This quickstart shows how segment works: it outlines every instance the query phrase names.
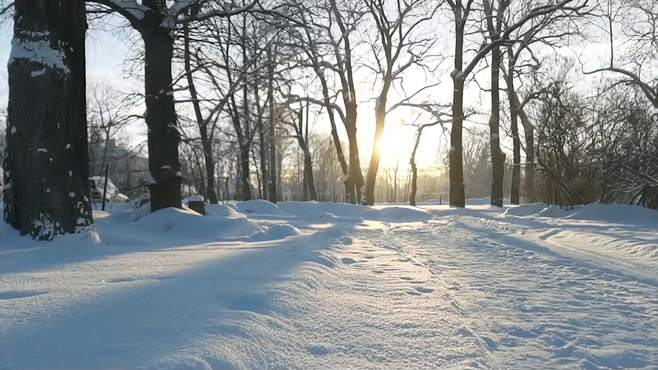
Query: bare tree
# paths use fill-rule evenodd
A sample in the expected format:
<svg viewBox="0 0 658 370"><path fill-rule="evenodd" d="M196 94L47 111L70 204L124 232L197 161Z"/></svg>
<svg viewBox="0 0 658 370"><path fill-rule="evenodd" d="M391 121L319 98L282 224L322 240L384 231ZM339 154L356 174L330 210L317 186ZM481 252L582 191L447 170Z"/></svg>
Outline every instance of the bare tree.
<svg viewBox="0 0 658 370"><path fill-rule="evenodd" d="M360 162L357 131L357 95L355 86L353 54L353 43L352 38L365 13L360 0L347 0L340 4L335 0L329 0L327 14L330 24L327 28L327 33L329 45L333 54L335 63L331 68L340 81L340 88L339 92L343 102L342 110L337 105L333 105L333 109L339 114L344 124L347 133L349 152L347 186L347 201L351 203L361 202L364 182ZM335 23L338 28L338 35L331 25Z"/></svg>
<svg viewBox="0 0 658 370"><path fill-rule="evenodd" d="M130 108L134 102L131 96L123 96L106 81L98 81L90 85L88 89L87 107L88 129L90 151L90 169L93 175L102 173L108 161L108 152L110 148L110 140L115 139L119 132L136 118L141 118L136 115L130 114Z"/></svg>
<svg viewBox="0 0 658 370"><path fill-rule="evenodd" d="M375 119L376 123L374 141L366 181L365 203L369 205L374 204L374 191L380 159L380 142L384 133L386 116L391 110L397 108L397 104L388 107L388 95L395 81L401 79L404 72L414 66L422 66L424 59L428 57L436 40L431 37L419 35L418 29L426 22L432 19L441 4L435 4L422 0L414 0L406 2L397 1L394 6L386 1L374 0L365 0L376 27L378 39L370 44L376 61L376 67L372 68L381 80L381 89L376 99L375 110ZM412 94L413 97L430 86L424 86L418 91Z"/></svg>
<svg viewBox="0 0 658 370"><path fill-rule="evenodd" d="M144 70L146 114L145 118L148 129L148 145L150 173L152 178L151 190L151 210L155 211L162 208L181 206L181 195L180 191L181 177L178 149L180 138L174 102L172 70L172 62L174 55L174 35L177 25L215 17L226 17L244 12L254 6L257 1L247 2L240 6L211 2L207 0L175 0L171 2L162 0L127 0L123 1L105 0L89 0L123 16L142 37L144 44ZM186 15L191 10L195 10L194 14Z"/></svg>
<svg viewBox="0 0 658 370"><path fill-rule="evenodd" d="M620 4L619 0L608 0L602 4L604 9L602 16L609 33L610 43L610 65L585 73L589 74L593 73L610 72L621 76L621 82L633 84L639 87L654 107L658 108L658 79L650 74L654 73L658 57L658 4L652 0L622 0ZM620 61L616 60L615 46L613 41L615 24L620 20L623 31L623 36L628 47L626 55L622 56Z"/></svg>
<svg viewBox="0 0 658 370"><path fill-rule="evenodd" d="M467 26L477 4L472 0L463 1L459 0L446 0L452 11L455 28L455 40L454 69L451 73L454 88L453 95L453 103L450 156L450 206L465 207L465 192L463 170L462 134L464 118L463 107L465 79L471 74L480 62L484 58L494 49L504 46L513 45L519 42L519 38L514 38L515 32L527 24L547 15L559 12L576 12L585 7L587 0L547 0L543 2L533 3L523 17L510 21L495 38L485 38L464 66L464 39Z"/></svg>

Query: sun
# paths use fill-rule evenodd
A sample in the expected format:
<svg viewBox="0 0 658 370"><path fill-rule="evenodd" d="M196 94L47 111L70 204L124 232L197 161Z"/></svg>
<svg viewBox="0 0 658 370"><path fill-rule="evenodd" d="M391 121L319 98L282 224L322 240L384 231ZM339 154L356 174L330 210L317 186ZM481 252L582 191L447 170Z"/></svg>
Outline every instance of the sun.
<svg viewBox="0 0 658 370"><path fill-rule="evenodd" d="M397 167L400 171L410 171L410 158L416 139L417 129L413 126L393 122L386 127L379 147L380 159L380 167L393 169ZM434 137L434 132L426 130L418 147L415 160L418 168L428 168L435 165L438 139Z"/></svg>

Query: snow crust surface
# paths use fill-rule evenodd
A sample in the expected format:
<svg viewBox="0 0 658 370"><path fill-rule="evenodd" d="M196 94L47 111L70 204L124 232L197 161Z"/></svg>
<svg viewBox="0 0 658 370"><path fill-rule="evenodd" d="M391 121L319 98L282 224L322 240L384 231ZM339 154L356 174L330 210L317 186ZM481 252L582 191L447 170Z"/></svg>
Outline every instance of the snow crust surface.
<svg viewBox="0 0 658 370"><path fill-rule="evenodd" d="M134 211L126 204L112 204L107 212L95 211L97 236L84 234L61 237L50 243L30 241L0 222L0 369L73 369L124 368L147 369L423 369L433 368L472 369L557 369L658 368L658 212L635 207L593 204L568 211L539 204L494 209L477 200L462 210L432 204L417 208L403 206L361 207L344 204L252 201L210 206L206 217L188 210Z"/></svg>

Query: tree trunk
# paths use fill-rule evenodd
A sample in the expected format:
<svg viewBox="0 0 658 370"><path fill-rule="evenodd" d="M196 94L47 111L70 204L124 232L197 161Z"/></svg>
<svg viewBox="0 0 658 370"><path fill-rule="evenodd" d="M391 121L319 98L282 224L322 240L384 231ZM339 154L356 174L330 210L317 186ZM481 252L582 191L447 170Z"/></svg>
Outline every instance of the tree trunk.
<svg viewBox="0 0 658 370"><path fill-rule="evenodd" d="M197 92L190 60L190 35L188 23L183 26L184 44L184 56L185 72L187 79L187 85L190 92L190 96L194 110L194 116L199 127L199 134L201 138L201 145L203 148L203 156L206 174L206 196L211 204L215 204L219 203L215 189L215 161L212 154L212 138L208 136L208 123L203 117L201 110L201 106Z"/></svg>
<svg viewBox="0 0 658 370"><path fill-rule="evenodd" d="M260 180L259 187L261 199L268 199L269 181L268 183L267 152L267 142L264 123L264 107L260 102L260 96L259 81L255 81L253 85L253 93L257 108L257 120L256 127L258 131L259 143L259 163L261 179Z"/></svg>
<svg viewBox="0 0 658 370"><path fill-rule="evenodd" d="M183 28L184 34L184 64L188 86L196 120L199 128L200 135L204 156L204 160L206 175L206 197L211 204L218 204L218 198L215 189L215 173L214 168L215 164L212 152L212 138L208 134L208 123L204 118L202 114L192 70L191 65L190 54L189 25L186 23Z"/></svg>
<svg viewBox="0 0 658 370"><path fill-rule="evenodd" d="M464 82L463 76L456 75L453 79L454 90L453 93L452 118L451 137L451 146L449 152L449 157L450 197L450 206L464 208L465 206L465 187L463 177L462 129L463 125L463 104Z"/></svg>
<svg viewBox="0 0 658 370"><path fill-rule="evenodd" d="M265 131L263 125L262 118L259 118L258 128L259 138L259 150L260 168L262 179L262 199L268 199L268 188L269 180L268 182L267 157L267 145L265 135Z"/></svg>
<svg viewBox="0 0 658 370"><path fill-rule="evenodd" d="M450 202L450 207L465 207L465 189L463 175L462 134L464 117L463 106L464 84L465 77L462 70L463 58L464 27L462 18L461 5L455 9L455 44L454 69L451 75L453 82L452 124L449 154Z"/></svg>
<svg viewBox="0 0 658 370"><path fill-rule="evenodd" d="M321 83L324 103L327 111L331 127L331 135L333 144L334 144L337 156L344 178L345 178L344 183L346 195L350 193L350 183L347 178L348 178L349 169L346 161L344 155L337 129L334 110L331 106L331 99L329 94L328 85L323 73L317 65L316 72Z"/></svg>
<svg viewBox="0 0 658 370"><path fill-rule="evenodd" d="M268 193L270 202L277 203L277 182L278 178L277 173L277 163L276 140L276 129L275 131L276 122L275 118L276 112L274 101L274 90L273 86L274 78L274 63L271 46L267 48L268 71L268 95L269 123L269 165L270 173L268 177L269 185Z"/></svg>
<svg viewBox="0 0 658 370"><path fill-rule="evenodd" d="M4 216L6 221L25 235L44 240L51 240L55 235L76 232L93 224L89 195L88 176L88 142L86 122L85 72L85 33L87 29L84 0L23 0L15 2L14 35L8 69L9 95L7 129L7 156L5 160Z"/></svg>
<svg viewBox="0 0 658 370"><path fill-rule="evenodd" d="M514 202L514 184L519 184L516 186L520 189L520 136L518 132L518 119L520 119L524 129L525 140L526 144L525 148L526 158L525 168L524 187L525 198L526 202L532 203L536 201L534 185L535 181L535 167L534 128L530 122L523 108L515 88L513 78L512 67L508 72L503 74L509 89L507 89L511 112L511 120L513 137L515 167L518 167L518 176L513 171L512 194L512 204L519 204Z"/></svg>
<svg viewBox="0 0 658 370"><path fill-rule="evenodd" d="M491 205L499 207L503 207L503 192L504 172L505 156L500 147L500 136L499 132L500 120L500 87L499 89L501 55L500 48L497 47L492 49L491 53L492 57L491 72L491 114L489 122L490 134L490 150L492 161L492 174Z"/></svg>
<svg viewBox="0 0 658 370"><path fill-rule="evenodd" d="M348 187L351 191L347 194L349 203L362 203L362 188L364 183L361 168L359 155L356 120L357 122L357 105L355 101L348 101L346 104L346 129L348 138L349 152L349 170Z"/></svg>
<svg viewBox="0 0 658 370"><path fill-rule="evenodd" d="M152 212L169 207L181 208L181 177L178 148L180 139L174 105L171 68L173 55L173 41L171 29L164 26L160 15L155 11L147 11L142 21L141 33L144 40L145 82L146 122L148 128L149 169L153 182L150 186Z"/></svg>
<svg viewBox="0 0 658 370"><path fill-rule="evenodd" d="M374 141L369 165L366 178L366 199L365 203L368 205L373 205L375 201L375 186L380 160L380 147L381 139L384 133L386 112L386 97L387 91L385 91L377 98L376 112L375 113L376 123ZM385 82L385 89L387 90L388 82Z"/></svg>
<svg viewBox="0 0 658 370"><path fill-rule="evenodd" d="M518 100L516 97L514 82L514 71L512 63L512 52L510 48L508 55L510 59L506 76L507 93L510 109L510 121L513 143L513 164L510 202L517 205L520 204L520 190L521 178L520 149L521 151L518 123L519 108Z"/></svg>
<svg viewBox="0 0 658 370"><path fill-rule="evenodd" d="M249 160L250 150L249 145L244 145L240 144L240 177L241 199L244 201L253 199L252 198L250 179L250 158Z"/></svg>
<svg viewBox="0 0 658 370"><path fill-rule="evenodd" d="M411 189L409 197L410 205L412 206L416 206L417 180L417 173L416 156L417 150L419 146L422 135L423 129L421 126L418 130L415 142L412 151L409 163L412 171L411 184Z"/></svg>
<svg viewBox="0 0 658 370"><path fill-rule="evenodd" d="M298 123L299 125L296 129L297 133L296 137L298 141L299 147L302 151L303 159L303 192L305 201L311 200L316 201L317 199L317 192L315 187L311 155L308 145L308 131L305 132L304 119L304 113L302 108L298 113ZM307 108L306 120L308 120L308 110ZM308 126L308 121L306 123L306 129Z"/></svg>
<svg viewBox="0 0 658 370"><path fill-rule="evenodd" d="M304 158L304 182L306 187L308 191L307 200L315 201L318 199L314 179L312 163L311 155L307 145L305 142L301 142L302 149Z"/></svg>
<svg viewBox="0 0 658 370"><path fill-rule="evenodd" d="M518 113L524 128L526 146L525 147L526 156L525 171L525 178L524 185L526 202L532 203L536 201L535 184L535 170L536 172L535 157L534 128L523 109L520 109ZM515 96L518 105L519 103L518 96Z"/></svg>

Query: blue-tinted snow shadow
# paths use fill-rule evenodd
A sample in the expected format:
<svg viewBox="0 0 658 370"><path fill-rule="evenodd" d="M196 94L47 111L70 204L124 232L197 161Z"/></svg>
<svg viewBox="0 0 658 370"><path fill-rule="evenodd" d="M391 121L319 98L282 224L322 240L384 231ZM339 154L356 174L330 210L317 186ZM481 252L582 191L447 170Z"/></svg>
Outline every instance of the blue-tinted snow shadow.
<svg viewBox="0 0 658 370"><path fill-rule="evenodd" d="M27 324L16 332L0 334L0 368L69 369L127 368L152 364L186 345L192 345L199 339L209 335L217 335L223 319L243 310L263 315L277 309L276 304L266 292L266 285L284 278L304 261L313 261L320 251L331 248L337 240L357 223L341 223L340 227L293 237L271 243L260 248L249 249L233 255L214 258L194 268L180 272L166 279L142 281L118 281L113 284L124 284L111 293L88 302L67 307L62 315L42 324ZM235 332L230 335L248 335L244 333Z"/></svg>

